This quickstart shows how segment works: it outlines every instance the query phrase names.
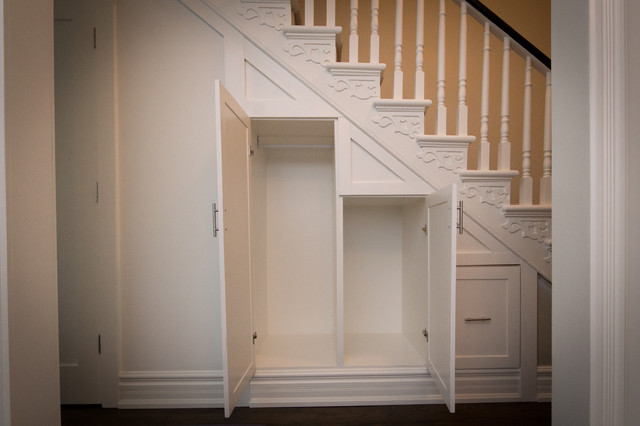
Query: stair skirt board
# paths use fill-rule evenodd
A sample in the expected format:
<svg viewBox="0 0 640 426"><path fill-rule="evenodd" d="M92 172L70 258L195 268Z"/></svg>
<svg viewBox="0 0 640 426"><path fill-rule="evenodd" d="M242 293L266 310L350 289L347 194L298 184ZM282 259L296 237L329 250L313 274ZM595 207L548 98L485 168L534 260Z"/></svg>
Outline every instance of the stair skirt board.
<svg viewBox="0 0 640 426"><path fill-rule="evenodd" d="M443 402L434 383L428 374L418 369L390 369L376 370L369 369L354 371L320 369L315 371L278 370L277 374L257 372L250 385L249 407L339 406L358 405L388 405L439 404ZM224 399L222 371L183 372L179 371L159 371L153 372L133 372L121 373L119 385L120 400L117 408L124 409L175 408L201 408L222 407ZM507 402L520 400L520 369L499 370L459 370L456 374L456 402Z"/></svg>

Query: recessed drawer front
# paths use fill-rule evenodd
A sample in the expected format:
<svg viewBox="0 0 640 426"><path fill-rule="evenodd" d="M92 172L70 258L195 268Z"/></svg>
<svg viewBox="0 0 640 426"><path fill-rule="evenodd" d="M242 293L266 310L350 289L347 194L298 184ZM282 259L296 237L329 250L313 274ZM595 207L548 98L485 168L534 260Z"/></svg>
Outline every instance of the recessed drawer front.
<svg viewBox="0 0 640 426"><path fill-rule="evenodd" d="M520 363L520 266L457 266L456 347L456 368L517 368Z"/></svg>

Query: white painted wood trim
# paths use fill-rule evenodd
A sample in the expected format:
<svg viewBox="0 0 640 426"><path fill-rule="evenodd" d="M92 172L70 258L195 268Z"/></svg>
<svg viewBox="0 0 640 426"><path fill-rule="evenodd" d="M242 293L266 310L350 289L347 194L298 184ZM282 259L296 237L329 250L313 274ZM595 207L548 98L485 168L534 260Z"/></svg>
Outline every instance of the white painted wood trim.
<svg viewBox="0 0 640 426"><path fill-rule="evenodd" d="M223 377L221 370L206 370L202 371L125 371L120 373L119 382L119 391L120 395L118 407L122 409L163 408L199 408L222 407L224 402Z"/></svg>
<svg viewBox="0 0 640 426"><path fill-rule="evenodd" d="M245 101L245 83L246 79L245 74L244 54L238 54L238 52L244 52L244 39L240 33L207 4L200 0L180 0L181 3L199 17L214 30L222 34L224 42L224 59L225 77L224 84L227 89L243 108L246 108Z"/></svg>
<svg viewBox="0 0 640 426"><path fill-rule="evenodd" d="M520 322L520 345L521 393L522 401L537 401L537 327L538 323L537 316L537 297L538 275L535 269L523 262L520 269L520 313L521 317Z"/></svg>
<svg viewBox="0 0 640 426"><path fill-rule="evenodd" d="M254 407L338 406L364 405L443 404L442 399L431 376L421 367L409 368L361 368L285 370L258 370L251 384L249 406ZM520 400L520 369L490 369L488 370L456 370L456 400L460 402L503 402Z"/></svg>
<svg viewBox="0 0 640 426"><path fill-rule="evenodd" d="M362 368L258 370L250 385L250 407L357 405L422 404L426 403L439 404L443 402L431 378L423 367L410 368ZM204 370L200 371L123 371L119 377L120 398L118 407L122 409L167 408L220 408L223 404L222 370ZM457 400L461 402L500 402L520 400L520 375L518 369L492 369L488 370L457 370L456 375Z"/></svg>
<svg viewBox="0 0 640 426"><path fill-rule="evenodd" d="M334 164L335 180L334 184L335 194L335 278L336 288L335 292L336 304L336 361L338 366L344 365L344 230L343 199L340 193L341 185L346 183L351 184L351 178L350 161L344 162L343 158L350 159L350 155L349 151L351 142L350 125L347 119L341 117L334 120ZM348 175L342 174L342 163L349 164Z"/></svg>
<svg viewBox="0 0 640 426"><path fill-rule="evenodd" d="M614 425L624 425L625 398L625 303L626 281L626 161L625 154L629 143L626 132L626 0L590 0L591 9L589 74L590 78L590 215L591 219L590 292L591 307L590 322L590 412L591 424Z"/></svg>
<svg viewBox="0 0 640 426"><path fill-rule="evenodd" d="M6 182L5 159L5 109L3 100L0 104L0 414L0 426L10 426L11 420L10 404L9 353L8 310L7 263L7 233L6 210ZM4 100L4 1L0 0L0 99Z"/></svg>
<svg viewBox="0 0 640 426"><path fill-rule="evenodd" d="M537 402L552 402L552 366L538 366L537 371Z"/></svg>
<svg viewBox="0 0 640 426"><path fill-rule="evenodd" d="M102 406L106 408L118 407L118 379L120 346L119 309L119 219L118 210L119 191L117 141L117 79L115 74L116 36L115 0L94 2L97 12L99 30L103 38L100 43L103 48L97 51L98 70L98 105L100 118L100 136L98 141L99 161L100 200L98 230L99 234L99 269L102 310L99 329L103 344L100 362L100 373Z"/></svg>

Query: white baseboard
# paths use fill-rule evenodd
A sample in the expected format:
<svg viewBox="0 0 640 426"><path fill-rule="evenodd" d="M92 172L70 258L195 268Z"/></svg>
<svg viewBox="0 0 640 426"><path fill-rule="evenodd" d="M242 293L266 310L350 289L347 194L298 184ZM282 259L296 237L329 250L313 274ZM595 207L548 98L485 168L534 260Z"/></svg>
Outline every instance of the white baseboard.
<svg viewBox="0 0 640 426"><path fill-rule="evenodd" d="M347 369L325 370L321 375L308 371L292 374L281 371L258 371L252 380L250 390L250 407L331 406L437 404L444 403L430 375L423 369L398 369ZM508 370L461 370L456 373L456 402L503 402L520 400L520 374L518 368Z"/></svg>
<svg viewBox="0 0 640 426"><path fill-rule="evenodd" d="M519 368L512 369L494 369L456 370L456 402L464 403L483 402L513 402L521 400L521 377Z"/></svg>
<svg viewBox="0 0 640 426"><path fill-rule="evenodd" d="M135 371L121 372L119 378L119 399L118 408L124 409L135 408L199 408L222 407L224 402L222 379L222 371Z"/></svg>
<svg viewBox="0 0 640 426"><path fill-rule="evenodd" d="M551 402L552 398L552 366L538 366L537 375L537 402Z"/></svg>
<svg viewBox="0 0 640 426"><path fill-rule="evenodd" d="M306 369L258 370L251 382L248 395L248 405L252 407L337 406L364 405L390 405L437 404L444 403L431 377L424 368L385 368L337 369ZM222 371L130 371L121 373L119 383L119 408L199 408L222 407L224 399L222 377ZM456 372L456 401L460 403L471 402L507 402L520 400L520 369L460 370ZM538 371L538 400L544 401L547 395L550 401L550 368L541 367Z"/></svg>

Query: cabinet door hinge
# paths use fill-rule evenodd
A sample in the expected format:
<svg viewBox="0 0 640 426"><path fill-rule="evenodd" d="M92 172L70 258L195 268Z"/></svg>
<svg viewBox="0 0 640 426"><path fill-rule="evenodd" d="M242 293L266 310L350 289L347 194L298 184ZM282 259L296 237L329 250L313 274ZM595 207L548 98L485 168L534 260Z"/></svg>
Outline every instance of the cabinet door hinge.
<svg viewBox="0 0 640 426"><path fill-rule="evenodd" d="M254 345L257 338L258 337L257 332L254 332L252 336L253 342Z"/></svg>
<svg viewBox="0 0 640 426"><path fill-rule="evenodd" d="M422 227L422 231L427 235L428 235L428 228L426 224Z"/></svg>
<svg viewBox="0 0 640 426"><path fill-rule="evenodd" d="M426 339L427 342L429 342L429 334L426 328L424 329L423 330L423 335Z"/></svg>

